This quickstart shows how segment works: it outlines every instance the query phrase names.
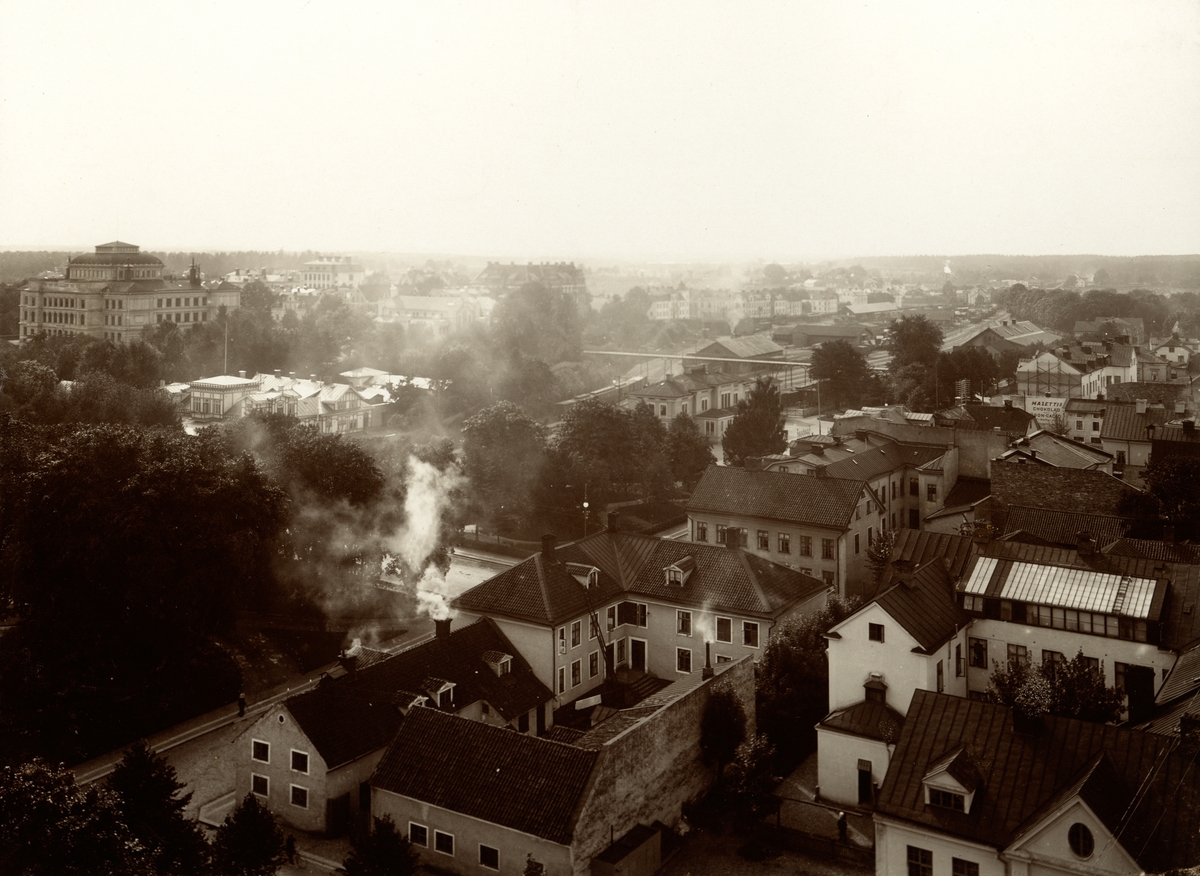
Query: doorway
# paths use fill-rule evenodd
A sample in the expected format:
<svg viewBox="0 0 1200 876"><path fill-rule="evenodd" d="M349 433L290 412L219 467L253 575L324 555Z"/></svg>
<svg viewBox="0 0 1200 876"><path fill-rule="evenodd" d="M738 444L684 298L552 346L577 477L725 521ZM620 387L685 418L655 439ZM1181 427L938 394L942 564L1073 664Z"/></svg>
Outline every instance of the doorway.
<svg viewBox="0 0 1200 876"><path fill-rule="evenodd" d="M638 671L646 671L647 661L647 644L645 640L631 638L631 668Z"/></svg>

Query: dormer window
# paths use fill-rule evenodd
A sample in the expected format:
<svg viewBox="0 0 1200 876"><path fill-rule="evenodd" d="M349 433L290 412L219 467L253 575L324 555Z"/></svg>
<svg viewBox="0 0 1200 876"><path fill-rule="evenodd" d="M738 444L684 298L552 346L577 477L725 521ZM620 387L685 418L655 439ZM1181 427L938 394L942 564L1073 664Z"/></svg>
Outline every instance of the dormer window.
<svg viewBox="0 0 1200 876"><path fill-rule="evenodd" d="M488 650L482 655L483 659L489 666L497 677L501 677L511 674L512 656L498 651Z"/></svg>
<svg viewBox="0 0 1200 876"><path fill-rule="evenodd" d="M596 567L586 564L569 562L565 564L568 572L572 577L586 589L593 589L599 585L599 578L600 570Z"/></svg>
<svg viewBox="0 0 1200 876"><path fill-rule="evenodd" d="M974 795L982 781L975 760L964 746L959 746L931 764L922 781L926 805L963 813L969 813Z"/></svg>
<svg viewBox="0 0 1200 876"><path fill-rule="evenodd" d="M686 582L695 568L695 560L690 556L686 556L666 567L664 571L666 578L667 587L682 587Z"/></svg>
<svg viewBox="0 0 1200 876"><path fill-rule="evenodd" d="M929 790L929 805L951 809L958 812L965 812L964 805L965 795L930 787Z"/></svg>
<svg viewBox="0 0 1200 876"><path fill-rule="evenodd" d="M453 707L453 695L454 683L443 679L435 678L427 678L423 686L430 699L438 708L449 709Z"/></svg>

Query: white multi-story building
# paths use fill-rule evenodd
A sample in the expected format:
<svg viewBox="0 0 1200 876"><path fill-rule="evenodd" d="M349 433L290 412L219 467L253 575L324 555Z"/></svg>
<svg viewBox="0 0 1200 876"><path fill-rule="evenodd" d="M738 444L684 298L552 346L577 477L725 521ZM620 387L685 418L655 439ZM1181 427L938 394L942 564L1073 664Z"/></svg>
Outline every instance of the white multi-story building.
<svg viewBox="0 0 1200 876"><path fill-rule="evenodd" d="M356 262L349 256L324 256L305 263L301 275L302 283L309 288L320 289L356 288L362 284L366 276L365 268Z"/></svg>

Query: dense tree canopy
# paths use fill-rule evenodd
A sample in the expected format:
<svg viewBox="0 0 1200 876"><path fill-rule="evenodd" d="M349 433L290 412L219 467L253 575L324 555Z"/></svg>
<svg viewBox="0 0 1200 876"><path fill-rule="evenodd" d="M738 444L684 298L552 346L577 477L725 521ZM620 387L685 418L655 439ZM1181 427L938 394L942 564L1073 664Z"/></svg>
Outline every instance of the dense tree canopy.
<svg viewBox="0 0 1200 876"><path fill-rule="evenodd" d="M685 490L689 491L693 489L708 466L716 463L716 459L707 440L692 417L684 412L673 418L667 430L665 451L673 480L682 484Z"/></svg>
<svg viewBox="0 0 1200 876"><path fill-rule="evenodd" d="M1019 710L1028 717L1038 717L1047 714L1101 723L1116 721L1124 708L1124 693L1106 685L1102 666L1097 668L1080 650L1074 658L1057 663L1045 662L1032 667L1019 661L1006 667L996 663L989 681L988 694L992 701Z"/></svg>
<svg viewBox="0 0 1200 876"><path fill-rule="evenodd" d="M419 856L407 837L399 832L390 815L386 815L382 818L375 818L373 830L354 838L350 855L344 861L342 871L346 876L411 876L418 872Z"/></svg>
<svg viewBox="0 0 1200 876"><path fill-rule="evenodd" d="M912 364L931 364L939 352L942 342L942 330L923 315L906 315L892 321L889 326L890 336L890 347L893 356L892 365L894 371Z"/></svg>
<svg viewBox="0 0 1200 876"><path fill-rule="evenodd" d="M743 466L747 458L779 453L786 449L783 408L780 393L772 378L757 378L755 385L746 398L738 402L737 413L726 430L723 440L724 462L729 465Z"/></svg>
<svg viewBox="0 0 1200 876"><path fill-rule="evenodd" d="M740 697L731 684L717 681L713 686L701 717L701 751L706 760L717 765L719 783L723 777L725 765L733 759L746 737L746 712Z"/></svg>
<svg viewBox="0 0 1200 876"><path fill-rule="evenodd" d="M218 828L213 843L213 861L216 872L233 876L272 876L285 861L285 840L273 814L251 794L247 794L235 811L229 814Z"/></svg>
<svg viewBox="0 0 1200 876"><path fill-rule="evenodd" d="M864 357L844 339L823 343L814 350L811 359L810 374L813 379L820 381L825 404L838 408L854 407L867 403L868 399L876 393L873 376Z"/></svg>
<svg viewBox="0 0 1200 876"><path fill-rule="evenodd" d="M464 421L462 428L464 466L475 506L486 524L502 533L510 532L529 519L534 492L547 462L546 428L512 402L501 402L478 413Z"/></svg>

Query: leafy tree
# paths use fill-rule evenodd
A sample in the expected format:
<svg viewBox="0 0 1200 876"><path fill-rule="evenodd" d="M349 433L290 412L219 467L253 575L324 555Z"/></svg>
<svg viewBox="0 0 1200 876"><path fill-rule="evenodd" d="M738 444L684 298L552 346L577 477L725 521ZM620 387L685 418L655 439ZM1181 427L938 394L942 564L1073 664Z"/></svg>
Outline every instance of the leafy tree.
<svg viewBox="0 0 1200 876"><path fill-rule="evenodd" d="M881 530L867 550L867 562L872 572L872 580L877 590L880 583L896 542L896 530Z"/></svg>
<svg viewBox="0 0 1200 876"><path fill-rule="evenodd" d="M351 852L338 872L347 876L411 876L418 871L419 854L406 836L400 834L389 814L379 818L374 818L374 830L353 840Z"/></svg>
<svg viewBox="0 0 1200 876"><path fill-rule="evenodd" d="M1047 661L1035 667L1019 662L1005 667L994 661L994 670L989 680L988 695L992 701L1016 709L1029 718L1049 714L1100 723L1117 721L1124 707L1124 693L1106 685L1103 670L1094 668L1080 650L1073 659L1056 664Z"/></svg>
<svg viewBox="0 0 1200 876"><path fill-rule="evenodd" d="M768 284L774 286L780 286L786 283L788 278L788 272L783 266L776 263L771 263L764 266L763 271L764 281Z"/></svg>
<svg viewBox="0 0 1200 876"><path fill-rule="evenodd" d="M642 497L647 500L664 497L673 481L670 463L666 454L667 430L651 405L643 401L638 403L628 414L630 422L631 442L630 450L637 462L636 470L641 487Z"/></svg>
<svg viewBox="0 0 1200 876"><path fill-rule="evenodd" d="M726 430L723 440L724 462L730 465L744 465L746 458L783 452L787 446L783 425L784 415L780 393L771 377L757 379L747 398L738 402L738 412Z"/></svg>
<svg viewBox="0 0 1200 876"><path fill-rule="evenodd" d="M538 283L527 283L518 289L509 292L493 311L493 321L497 349L517 350L523 355L540 359L548 363L579 359L581 351L581 323L579 310L574 300L565 294L551 290Z"/></svg>
<svg viewBox="0 0 1200 876"><path fill-rule="evenodd" d="M629 412L591 397L575 404L563 415L553 446L573 488L572 499L576 505L582 501L583 487L587 485L590 501L597 507L601 507L620 493L627 492L630 484L640 482L639 461L630 451L633 441Z"/></svg>
<svg viewBox="0 0 1200 876"><path fill-rule="evenodd" d="M943 338L941 329L923 315L906 315L892 321L889 326L890 336L890 347L893 355L892 368L897 370L914 363L931 363L936 357L940 349Z"/></svg>
<svg viewBox="0 0 1200 876"><path fill-rule="evenodd" d="M247 794L235 811L229 814L217 829L213 844L213 863L217 872L231 876L272 876L286 860L284 836L272 813L251 794Z"/></svg>
<svg viewBox="0 0 1200 876"><path fill-rule="evenodd" d="M88 876L99 873L152 875L157 872L146 849L122 819L119 802L113 792L102 786L76 787L73 773L63 766L52 766L39 758L31 762L0 768L0 872L33 876Z"/></svg>
<svg viewBox="0 0 1200 876"><path fill-rule="evenodd" d="M811 377L822 382L827 397L835 407L846 408L861 404L872 388L872 375L864 357L845 340L837 340L821 344L813 351L810 370Z"/></svg>
<svg viewBox="0 0 1200 876"><path fill-rule="evenodd" d="M726 790L733 805L736 817L743 829L748 829L762 817L773 810L776 802L773 792L779 780L775 773L775 748L764 734L742 742L728 768Z"/></svg>
<svg viewBox="0 0 1200 876"><path fill-rule="evenodd" d="M682 413L673 418L667 432L665 450L673 479L683 485L686 490L692 491L708 466L715 463L716 459L706 438L702 435L698 426L690 415Z"/></svg>
<svg viewBox="0 0 1200 876"><path fill-rule="evenodd" d="M718 770L718 784L722 781L726 764L733 759L746 736L746 714L741 698L730 683L718 680L713 685L701 719L701 750L706 762L715 762Z"/></svg>
<svg viewBox="0 0 1200 876"><path fill-rule="evenodd" d="M180 794L186 786L178 781L175 770L162 756L155 755L143 741L129 748L107 781L108 788L116 794L118 807L126 824L148 853L158 874L194 874L206 871L210 849L197 823L185 817L184 810L192 797L192 793Z"/></svg>
<svg viewBox="0 0 1200 876"><path fill-rule="evenodd" d="M1175 525L1177 537L1190 537L1199 533L1196 521L1200 520L1200 457L1160 456L1154 458L1148 466L1142 470L1142 477L1151 496L1158 502L1162 514Z"/></svg>
<svg viewBox="0 0 1200 876"><path fill-rule="evenodd" d="M546 464L546 429L516 405L506 401L485 409L464 421L462 426L464 470L469 480L472 497L487 522L501 532L508 532L521 526L529 514L534 488Z"/></svg>
<svg viewBox="0 0 1200 876"><path fill-rule="evenodd" d="M810 730L828 713L828 669L826 632L857 608L857 601L831 596L823 609L810 615L786 620L773 631L767 643L756 677L756 696L758 725L779 749L781 760L785 768L799 762L815 742L815 730Z"/></svg>

